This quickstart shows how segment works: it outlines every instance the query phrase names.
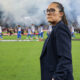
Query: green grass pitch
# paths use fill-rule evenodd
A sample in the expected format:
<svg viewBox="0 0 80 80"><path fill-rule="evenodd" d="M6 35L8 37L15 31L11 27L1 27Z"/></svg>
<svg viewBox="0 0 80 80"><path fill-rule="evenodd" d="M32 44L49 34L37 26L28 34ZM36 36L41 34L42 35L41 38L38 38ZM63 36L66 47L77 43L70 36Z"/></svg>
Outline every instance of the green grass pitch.
<svg viewBox="0 0 80 80"><path fill-rule="evenodd" d="M42 47L44 42L0 42L0 80L41 80L40 73L40 58ZM80 60L80 41L72 41L72 52L73 66L74 80L80 80L80 62L79 64ZM13 38L15 38L14 36ZM7 39L6 37L5 39Z"/></svg>

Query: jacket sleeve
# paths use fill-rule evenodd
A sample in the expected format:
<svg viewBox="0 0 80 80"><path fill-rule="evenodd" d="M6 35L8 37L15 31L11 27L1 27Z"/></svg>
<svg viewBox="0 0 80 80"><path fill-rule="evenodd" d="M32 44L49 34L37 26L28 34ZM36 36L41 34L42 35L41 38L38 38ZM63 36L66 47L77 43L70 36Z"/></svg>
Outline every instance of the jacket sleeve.
<svg viewBox="0 0 80 80"><path fill-rule="evenodd" d="M65 80L67 77L68 71L71 72L72 72L72 63L71 50L71 36L69 32L68 30L67 32L68 29L60 27L61 28L57 28L56 31L56 43L57 55L58 61L56 69L52 77L55 79L53 80ZM63 27L64 27L64 26L63 25Z"/></svg>

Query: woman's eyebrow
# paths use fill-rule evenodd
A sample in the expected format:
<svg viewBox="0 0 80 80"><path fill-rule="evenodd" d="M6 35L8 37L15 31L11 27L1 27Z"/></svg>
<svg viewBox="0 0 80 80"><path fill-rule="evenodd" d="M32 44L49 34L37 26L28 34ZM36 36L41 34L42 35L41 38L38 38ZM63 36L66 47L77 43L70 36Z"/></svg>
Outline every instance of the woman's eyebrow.
<svg viewBox="0 0 80 80"><path fill-rule="evenodd" d="M53 8L47 8L50 9L55 9Z"/></svg>

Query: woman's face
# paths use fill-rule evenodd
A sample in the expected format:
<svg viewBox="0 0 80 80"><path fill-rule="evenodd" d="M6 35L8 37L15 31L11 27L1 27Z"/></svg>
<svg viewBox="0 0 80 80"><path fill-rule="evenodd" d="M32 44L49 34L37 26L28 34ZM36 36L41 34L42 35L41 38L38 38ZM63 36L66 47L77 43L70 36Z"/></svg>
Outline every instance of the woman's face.
<svg viewBox="0 0 80 80"><path fill-rule="evenodd" d="M60 12L58 6L57 8L58 4L54 3L53 3L49 5L47 10L47 14L46 14L48 22L55 24L61 20L63 15L63 12Z"/></svg>

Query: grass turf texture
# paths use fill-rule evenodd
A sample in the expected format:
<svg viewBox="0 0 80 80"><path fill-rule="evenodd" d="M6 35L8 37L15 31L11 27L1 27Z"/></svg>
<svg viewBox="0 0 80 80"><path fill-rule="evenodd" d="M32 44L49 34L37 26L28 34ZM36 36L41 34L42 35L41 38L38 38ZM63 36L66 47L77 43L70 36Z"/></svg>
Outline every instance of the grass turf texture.
<svg viewBox="0 0 80 80"><path fill-rule="evenodd" d="M42 47L44 42L0 42L0 80L41 80L40 77L40 63L39 58L41 54ZM74 80L80 80L80 63L79 65L80 57L80 41L72 41L72 54L73 64Z"/></svg>

